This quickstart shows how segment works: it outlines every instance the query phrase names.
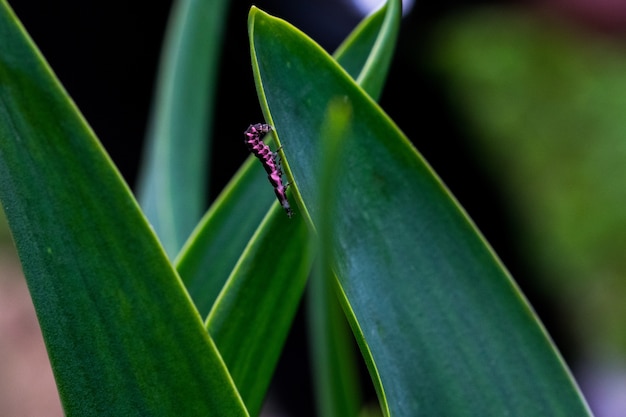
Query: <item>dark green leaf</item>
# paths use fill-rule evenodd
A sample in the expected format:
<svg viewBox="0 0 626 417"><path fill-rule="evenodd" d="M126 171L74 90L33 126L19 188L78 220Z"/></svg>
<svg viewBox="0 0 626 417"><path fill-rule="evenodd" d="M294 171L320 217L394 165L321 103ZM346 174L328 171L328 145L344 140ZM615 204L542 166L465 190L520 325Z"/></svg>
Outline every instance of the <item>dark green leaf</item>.
<svg viewBox="0 0 626 417"><path fill-rule="evenodd" d="M202 317L206 317L211 309L217 297L255 230L272 204L276 200L261 164L254 158L249 158L229 183L196 228L176 260L176 267Z"/></svg>
<svg viewBox="0 0 626 417"><path fill-rule="evenodd" d="M319 250L318 261L309 285L308 302L310 346L318 408L318 414L329 417L356 416L362 404L354 343L335 291L336 277L330 268L332 256L332 214L333 201L324 197L334 195L341 163L343 146L342 138L350 116L351 109L342 102L333 102L329 108L324 123L324 137L320 148L323 162L318 168L320 209L320 216L316 221Z"/></svg>
<svg viewBox="0 0 626 417"><path fill-rule="evenodd" d="M247 413L223 363L182 285L124 182L102 149L99 143L25 33L6 3L0 0L0 158L0 195L23 266L49 354L66 414L70 416L243 416Z"/></svg>
<svg viewBox="0 0 626 417"><path fill-rule="evenodd" d="M332 281L336 280L329 268L330 246L326 244L331 224L327 221L332 214L327 212L321 217L325 220L319 231L321 247L317 271L310 285L308 302L310 346L319 414L326 416L344 416L355 415L361 406L360 381L356 371L356 360L352 337L347 330L345 317L339 305ZM392 0L361 22L336 51L333 58L375 99L381 94L395 45L401 17L401 0ZM335 103L329 110L326 120L330 134L325 135L327 145L322 153L327 154L317 176L327 179L319 186L326 189L336 183L337 167L336 154L341 152L331 152L333 148L340 147L341 135L337 132L343 128L341 116L344 110L340 103ZM320 196L334 193L321 190Z"/></svg>
<svg viewBox="0 0 626 417"><path fill-rule="evenodd" d="M333 226L334 269L343 291L345 306L377 387L385 414L393 416L439 415L455 416L498 415L540 415L583 416L590 415L558 354L519 291L481 236L436 176L394 124L322 49L285 22L254 9L249 19L253 45L254 68L259 78L266 117L275 126L279 144L284 145L285 167L297 191L296 196L302 212L316 220L320 207L316 195L319 186L316 174L321 162L316 154L325 114L331 100L343 100L353 109L351 123L347 127L342 174L337 176L340 192L334 197Z"/></svg>
<svg viewBox="0 0 626 417"><path fill-rule="evenodd" d="M143 210L153 226L168 254L172 258L176 255L201 217L206 205L206 192L208 181L208 165L210 150L209 132L212 124L213 102L223 29L228 0L201 1L179 0L174 2L162 55L155 99L147 138L144 159L140 172L138 194Z"/></svg>
<svg viewBox="0 0 626 417"><path fill-rule="evenodd" d="M276 202L261 224L241 257L207 319L207 326L217 345L251 415L257 415L263 403L267 389L301 298L311 265L313 253L308 244L306 222L299 216L289 219L281 207ZM268 227L268 223L281 225L278 227ZM277 229L282 233L275 235Z"/></svg>

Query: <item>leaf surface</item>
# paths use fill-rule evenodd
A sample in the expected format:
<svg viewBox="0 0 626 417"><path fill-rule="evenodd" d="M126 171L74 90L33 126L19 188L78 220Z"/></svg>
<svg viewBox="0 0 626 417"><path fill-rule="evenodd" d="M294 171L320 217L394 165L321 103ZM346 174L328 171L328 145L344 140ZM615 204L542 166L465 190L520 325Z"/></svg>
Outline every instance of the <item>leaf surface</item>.
<svg viewBox="0 0 626 417"><path fill-rule="evenodd" d="M353 338L348 329L345 318L338 301L334 283L336 279L329 266L330 246L325 244L332 226L329 219L333 214L327 211L321 218L322 224L318 241L320 246L317 266L308 290L308 310L310 347L318 408L318 413L327 417L355 415L362 406L361 381L356 371L357 361ZM362 21L332 55L337 61L371 97L377 100L385 83L401 21L401 0L392 0ZM329 193L321 189L335 183L335 177L341 172L337 170L337 160L341 147L339 131L345 127L341 116L347 117L350 111L339 103L333 103L325 120L329 133L325 134L324 163L319 169L318 176L327 179L320 184L320 198Z"/></svg>
<svg viewBox="0 0 626 417"><path fill-rule="evenodd" d="M310 219L316 219L321 206L315 196L319 187L317 173L321 162L317 152L326 110L332 100L341 100L352 109L352 119L346 130L342 175L337 175L339 193L333 197L333 265L343 292L345 306L378 391L384 414L392 416L438 415L458 416L495 415L520 415L589 416L589 412L562 361L542 327L514 283L472 223L420 155L385 114L323 50L291 25L253 8L249 21L255 69L266 117L275 127L279 144L284 147L285 170L295 186L294 193L301 212Z"/></svg>
<svg viewBox="0 0 626 417"><path fill-rule="evenodd" d="M44 337L66 416L202 416L213 415L244 416L248 415L219 354L181 283L127 187L92 132L30 40L4 0L0 4L0 161L0 196L23 267Z"/></svg>
<svg viewBox="0 0 626 417"><path fill-rule="evenodd" d="M193 0L176 0L173 5L162 53L155 96L138 184L138 198L146 214L171 259L175 257L201 217L206 207L206 194L209 175L210 138L209 134L212 124L213 106L219 58L228 0L197 1Z"/></svg>
<svg viewBox="0 0 626 417"><path fill-rule="evenodd" d="M324 122L324 136L319 150L323 163L318 168L319 187L318 196L321 205L319 217L316 221L318 256L316 265L308 286L308 314L311 356L318 408L318 415L331 417L356 416L362 406L361 383L357 370L357 355L354 341L337 296L336 285L337 280L331 268L332 246L328 244L332 236L332 200L324 197L335 194L337 185L336 176L341 173L340 164L342 157L343 142L341 140L350 117L351 109L342 102L332 102L328 110Z"/></svg>
<svg viewBox="0 0 626 417"><path fill-rule="evenodd" d="M273 193L262 165L253 157L249 157L216 200L197 226L176 259L176 267L202 317L207 317L217 297L255 231L276 198Z"/></svg>
<svg viewBox="0 0 626 417"><path fill-rule="evenodd" d="M257 415L260 411L268 387L301 298L311 266L313 253L308 243L308 232L306 223L300 215L289 220L280 205L274 204L250 241L207 319L207 328L215 341L251 415ZM280 227L267 227L270 222ZM276 229L280 229L281 235L275 235Z"/></svg>

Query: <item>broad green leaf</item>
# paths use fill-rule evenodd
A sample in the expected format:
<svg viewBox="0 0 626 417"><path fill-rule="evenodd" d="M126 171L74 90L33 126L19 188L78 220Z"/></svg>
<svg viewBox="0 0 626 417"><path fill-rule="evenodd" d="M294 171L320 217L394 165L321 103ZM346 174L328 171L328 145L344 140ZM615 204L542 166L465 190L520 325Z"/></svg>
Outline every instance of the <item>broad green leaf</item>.
<svg viewBox="0 0 626 417"><path fill-rule="evenodd" d="M174 258L200 219L205 208L208 179L209 143L209 132L212 123L213 105L222 35L228 0L179 0L174 3L160 64L157 87L139 180L138 193L140 203L170 257Z"/></svg>
<svg viewBox="0 0 626 417"><path fill-rule="evenodd" d="M54 371L66 416L208 416L243 416L247 413L220 356L177 276L128 189L91 130L64 91L4 0L0 0L0 157L0 197L20 256Z"/></svg>
<svg viewBox="0 0 626 417"><path fill-rule="evenodd" d="M283 148L285 170L294 184L294 193L303 215L316 220L320 209L316 194L318 186L318 145L326 110L331 100L342 99L352 108L352 118L346 132L342 174L337 176L340 192L333 198L333 264L344 298L345 308L374 380L385 416L444 415L448 416L505 415L586 416L590 415L563 362L518 289L466 215L411 144L384 113L322 49L289 24L253 8L249 23L253 46L253 67L260 80L261 102Z"/></svg>

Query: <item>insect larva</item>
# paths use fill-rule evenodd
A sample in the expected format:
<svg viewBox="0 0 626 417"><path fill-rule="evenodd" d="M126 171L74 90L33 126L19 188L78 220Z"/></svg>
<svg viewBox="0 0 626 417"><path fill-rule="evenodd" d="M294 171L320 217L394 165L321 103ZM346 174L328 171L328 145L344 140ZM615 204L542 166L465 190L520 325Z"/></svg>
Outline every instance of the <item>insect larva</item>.
<svg viewBox="0 0 626 417"><path fill-rule="evenodd" d="M290 219L293 213L286 195L286 191L288 184L284 185L282 181L282 172L278 160L278 153L270 150L269 146L264 143L261 139L272 129L270 125L258 123L259 124L250 125L244 133L245 138L245 142L250 152L260 160L264 168L268 174L268 178L273 187L278 200Z"/></svg>

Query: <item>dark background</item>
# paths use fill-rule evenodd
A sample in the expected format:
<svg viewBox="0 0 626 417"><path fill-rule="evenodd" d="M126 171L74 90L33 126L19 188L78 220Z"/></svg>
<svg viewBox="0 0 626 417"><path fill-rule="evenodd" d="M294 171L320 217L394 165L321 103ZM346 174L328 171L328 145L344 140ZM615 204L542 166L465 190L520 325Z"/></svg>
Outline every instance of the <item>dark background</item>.
<svg viewBox="0 0 626 417"><path fill-rule="evenodd" d="M170 1L134 2L111 1L107 2L15 0L12 6L128 182L134 185L149 111L161 44L170 6ZM381 105L415 144L467 210L519 283L567 358L568 336L562 332L549 300L543 299L526 281L527 272L518 257L514 239L510 238L511 225L492 180L479 167L468 150L466 137L451 106L442 81L428 69L430 32L443 17L486 2L469 1L419 1L404 19L398 47ZM248 154L242 140L242 132L248 125L262 120L253 83L247 35L247 15L250 5L247 1L233 0L231 4L220 70L213 154L220 165L212 167L210 197L214 197ZM294 24L331 52L360 20L358 13L341 0L300 1L288 0L256 1L257 6ZM304 415L302 409L313 409L308 378L300 374L308 371L303 320L300 314L277 373L275 395L293 415Z"/></svg>

